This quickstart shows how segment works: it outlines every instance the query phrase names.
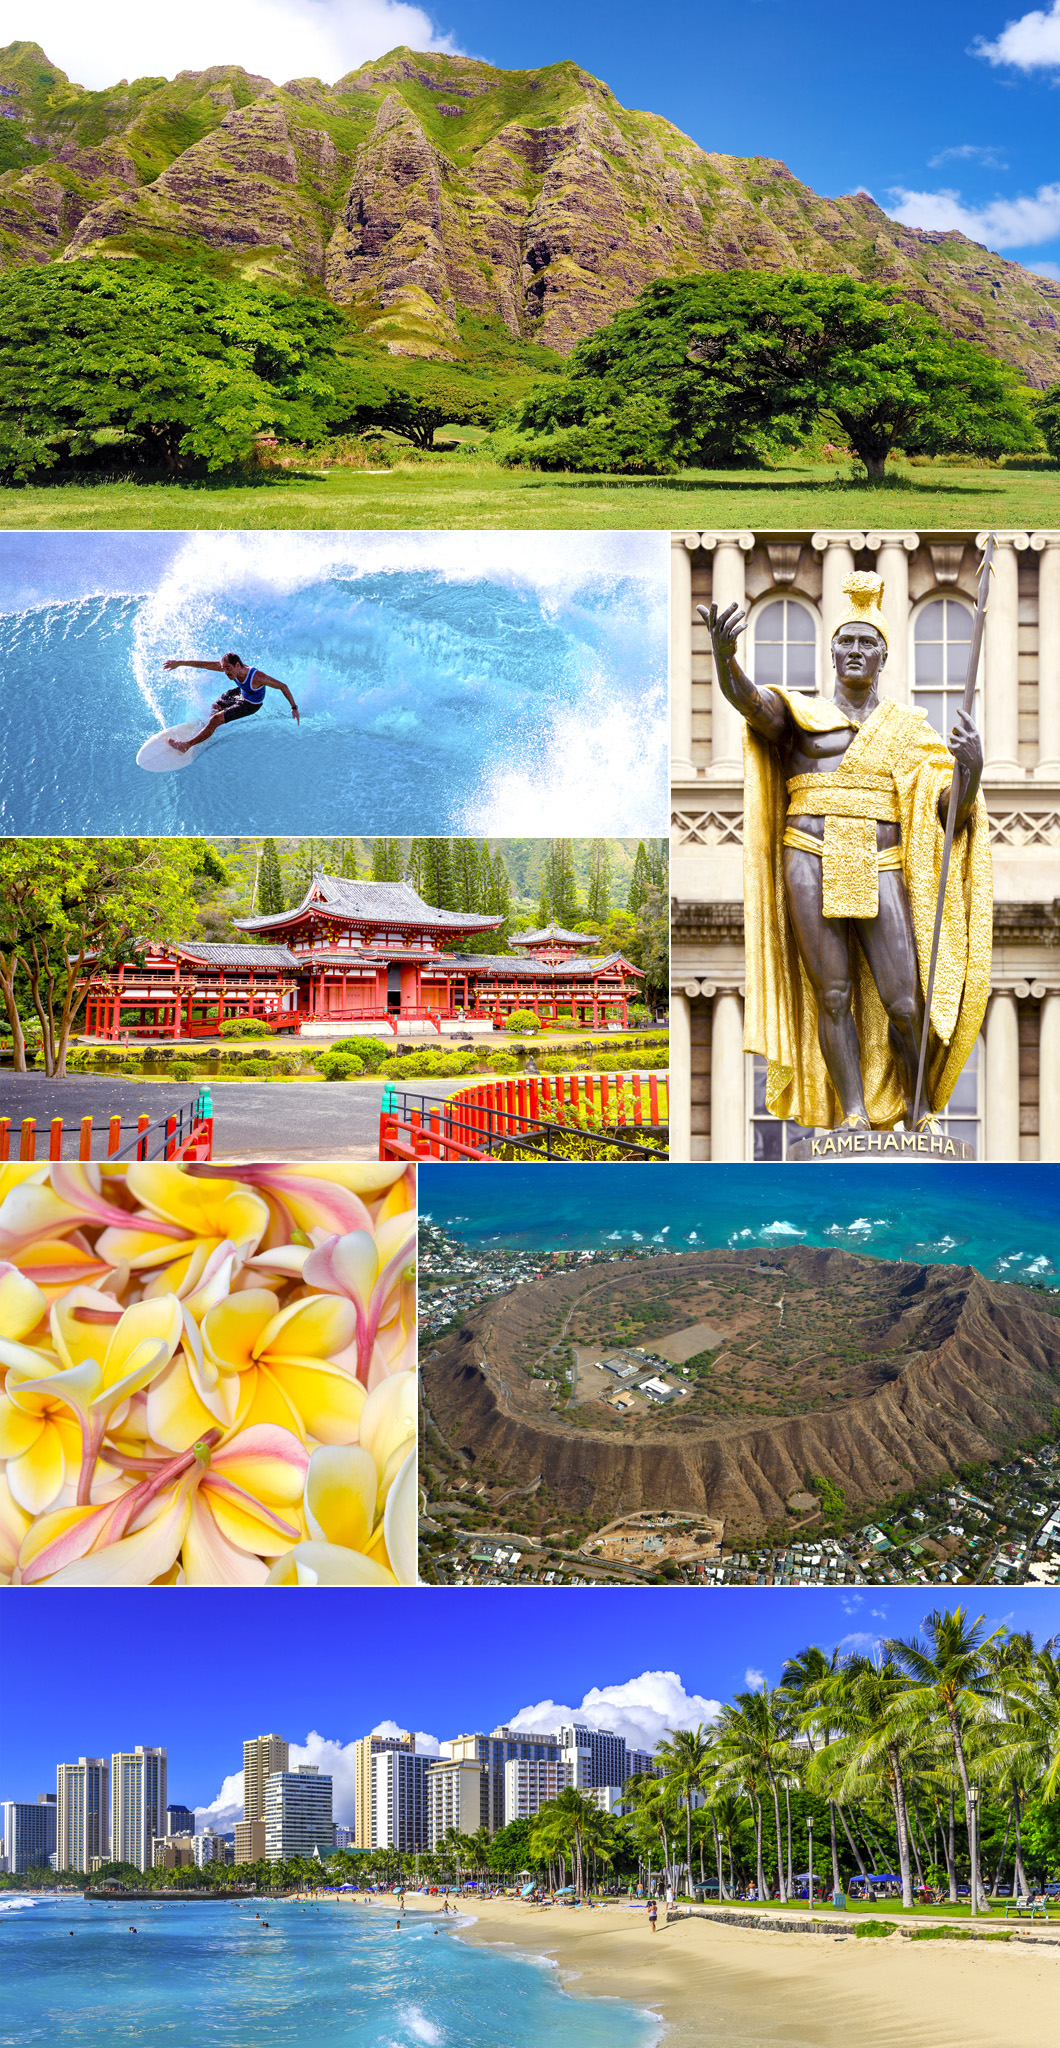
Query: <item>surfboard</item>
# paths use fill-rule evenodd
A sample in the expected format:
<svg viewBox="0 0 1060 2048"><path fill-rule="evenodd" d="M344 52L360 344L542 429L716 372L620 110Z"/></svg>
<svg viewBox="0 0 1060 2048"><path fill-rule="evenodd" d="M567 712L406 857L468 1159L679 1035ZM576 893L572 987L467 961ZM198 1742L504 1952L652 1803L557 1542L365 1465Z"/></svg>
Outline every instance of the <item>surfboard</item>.
<svg viewBox="0 0 1060 2048"><path fill-rule="evenodd" d="M180 724L152 735L140 749L136 757L136 763L140 768L152 772L171 772L188 767L200 749L195 749L187 753L180 753L170 744L171 740L186 740L202 729L204 718L194 721Z"/></svg>

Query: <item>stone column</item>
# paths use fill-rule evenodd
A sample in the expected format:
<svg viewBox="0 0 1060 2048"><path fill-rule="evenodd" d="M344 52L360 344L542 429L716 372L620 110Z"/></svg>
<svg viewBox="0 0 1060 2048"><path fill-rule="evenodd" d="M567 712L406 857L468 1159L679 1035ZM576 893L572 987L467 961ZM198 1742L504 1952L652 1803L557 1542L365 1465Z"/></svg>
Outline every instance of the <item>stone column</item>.
<svg viewBox="0 0 1060 2048"><path fill-rule="evenodd" d="M678 782L693 779L695 772L692 761L692 577L691 550L697 543L698 535L671 534L670 631L671 775L671 781Z"/></svg>
<svg viewBox="0 0 1060 2048"><path fill-rule="evenodd" d="M669 1016L669 1157L671 1161L688 1162L691 1156L691 998L698 993L698 985L693 982L672 991Z"/></svg>
<svg viewBox="0 0 1060 2048"><path fill-rule="evenodd" d="M835 688L830 649L831 637L838 619L846 603L841 590L843 579L853 571L855 551L864 546L865 536L859 533L839 534L816 532L812 537L812 546L822 557L822 584L821 607L822 630L821 693L830 698Z"/></svg>
<svg viewBox="0 0 1060 2048"><path fill-rule="evenodd" d="M885 581L882 608L889 629L890 641L887 663L882 681L883 694L898 703L908 705L910 701L909 659L909 558L919 545L919 537L915 532L867 536L867 544L870 549L876 544L876 568Z"/></svg>
<svg viewBox="0 0 1060 2048"><path fill-rule="evenodd" d="M746 1156L743 1026L743 998L735 992L717 992L713 1002L711 1061L711 1161L743 1162Z"/></svg>
<svg viewBox="0 0 1060 2048"><path fill-rule="evenodd" d="M1042 999L1040 1014L1039 1075L1039 1157L1041 1161L1060 1162L1060 993L1049 993Z"/></svg>
<svg viewBox="0 0 1060 2048"><path fill-rule="evenodd" d="M1019 1051L1017 1003L1014 994L998 992L991 997L987 1012L985 1029L986 1051L985 1097L986 1125L985 1158L991 1163L1019 1160Z"/></svg>
<svg viewBox="0 0 1060 2048"><path fill-rule="evenodd" d="M1031 545L1039 553L1038 712L1038 760L1034 773L1037 779L1052 782L1060 781L1060 533L1033 535Z"/></svg>
<svg viewBox="0 0 1060 2048"><path fill-rule="evenodd" d="M712 716L712 757L708 775L710 780L729 782L742 780L743 770L743 719L724 697L712 670L711 708ZM734 602L742 609L746 601L746 556L754 545L754 535L744 533L718 536L713 547L712 600L722 611ZM746 638L742 633L736 649L737 658L746 669Z"/></svg>
<svg viewBox="0 0 1060 2048"><path fill-rule="evenodd" d="M1007 782L1024 776L1018 758L1018 575L1017 548L1027 548L1027 535L998 536L985 627L982 675L983 679L985 782ZM979 546L985 544L985 535L977 536Z"/></svg>

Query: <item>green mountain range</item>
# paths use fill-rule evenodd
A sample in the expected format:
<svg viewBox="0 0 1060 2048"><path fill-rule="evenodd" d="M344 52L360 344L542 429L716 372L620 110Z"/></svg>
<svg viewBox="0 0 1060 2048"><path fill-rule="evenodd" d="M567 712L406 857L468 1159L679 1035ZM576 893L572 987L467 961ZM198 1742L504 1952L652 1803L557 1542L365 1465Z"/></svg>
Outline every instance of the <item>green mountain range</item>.
<svg viewBox="0 0 1060 2048"><path fill-rule="evenodd" d="M569 60L532 71L503 71L473 59L399 49L328 86L308 77L278 85L233 66L127 81L97 92L72 84L35 43L19 41L0 51L0 261L6 266L100 255L197 256L249 278L324 291L372 342L396 355L465 361L470 323L527 363L527 343L565 354L659 277L743 268L841 273L896 285L961 335L980 342L1043 386L1060 379L1060 284L1030 273L955 232L923 232L892 222L867 194L822 199L776 160L706 152L660 116L622 108L608 87Z"/></svg>

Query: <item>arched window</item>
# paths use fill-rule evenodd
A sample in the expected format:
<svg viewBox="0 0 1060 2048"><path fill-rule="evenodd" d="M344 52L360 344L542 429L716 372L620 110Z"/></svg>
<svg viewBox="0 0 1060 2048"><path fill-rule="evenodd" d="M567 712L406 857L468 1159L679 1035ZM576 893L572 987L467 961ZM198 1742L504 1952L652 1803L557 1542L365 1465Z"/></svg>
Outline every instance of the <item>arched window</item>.
<svg viewBox="0 0 1060 2048"><path fill-rule="evenodd" d="M971 612L964 604L952 598L937 598L924 605L916 615L914 626L913 697L914 706L923 711L936 732L944 736L952 726L954 713L960 706L966 676L972 621Z"/></svg>
<svg viewBox="0 0 1060 2048"><path fill-rule="evenodd" d="M757 611L751 623L752 660L752 681L763 686L776 685L813 692L817 686L817 633L815 616L808 606L795 598L774 599Z"/></svg>

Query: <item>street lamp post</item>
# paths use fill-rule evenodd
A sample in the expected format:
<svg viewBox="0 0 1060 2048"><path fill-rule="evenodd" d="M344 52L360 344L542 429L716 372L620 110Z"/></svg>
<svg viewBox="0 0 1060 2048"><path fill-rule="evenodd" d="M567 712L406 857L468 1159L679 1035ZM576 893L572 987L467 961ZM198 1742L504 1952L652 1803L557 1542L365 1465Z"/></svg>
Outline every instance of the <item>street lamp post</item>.
<svg viewBox="0 0 1060 2048"><path fill-rule="evenodd" d="M813 1818L812 1814L807 1817L808 1849L808 1908L810 1921L812 1922L814 1905L813 1863Z"/></svg>
<svg viewBox="0 0 1060 2048"><path fill-rule="evenodd" d="M970 1785L968 1793L968 1825L970 1860L970 1918L978 1918L978 1905L976 1876L978 1829L978 1788Z"/></svg>

